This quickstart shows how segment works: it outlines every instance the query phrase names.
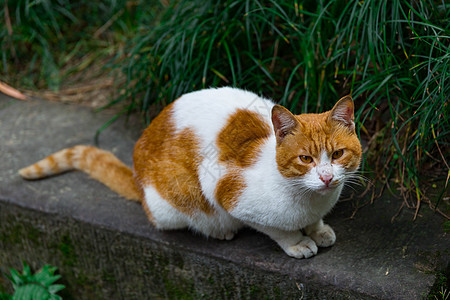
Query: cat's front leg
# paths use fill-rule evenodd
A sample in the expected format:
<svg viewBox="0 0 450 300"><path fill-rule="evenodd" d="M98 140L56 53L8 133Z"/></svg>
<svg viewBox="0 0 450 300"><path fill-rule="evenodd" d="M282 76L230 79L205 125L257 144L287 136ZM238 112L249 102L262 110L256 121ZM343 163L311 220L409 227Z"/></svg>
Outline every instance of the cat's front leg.
<svg viewBox="0 0 450 300"><path fill-rule="evenodd" d="M319 220L319 221L308 226L304 229L305 233L314 240L317 246L322 247L327 247L331 246L335 243L336 239L336 236L333 229L328 225L324 223L322 219Z"/></svg>
<svg viewBox="0 0 450 300"><path fill-rule="evenodd" d="M249 224L254 228L266 234L278 243L278 244L289 256L297 258L308 258L313 256L317 254L318 249L316 244L309 236L304 236L300 230L294 231L287 231L271 227L264 226L257 224Z"/></svg>

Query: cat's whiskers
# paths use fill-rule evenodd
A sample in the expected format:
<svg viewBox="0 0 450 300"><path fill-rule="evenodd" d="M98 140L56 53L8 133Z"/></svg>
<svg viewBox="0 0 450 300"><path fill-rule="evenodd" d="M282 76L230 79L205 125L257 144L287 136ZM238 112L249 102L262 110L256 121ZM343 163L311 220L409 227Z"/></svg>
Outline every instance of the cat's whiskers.
<svg viewBox="0 0 450 300"><path fill-rule="evenodd" d="M362 175L360 171L356 170L357 171L353 171L346 174L346 181L351 181L360 185L362 185L365 183L371 183L371 180L367 177L363 175Z"/></svg>
<svg viewBox="0 0 450 300"><path fill-rule="evenodd" d="M347 187L351 189L356 192L358 191L357 185L358 186L364 186L367 184L371 184L371 180L365 176L361 174L361 171L357 170L349 172L345 175L344 187Z"/></svg>
<svg viewBox="0 0 450 300"><path fill-rule="evenodd" d="M357 189L353 184L349 183L344 183L344 188L348 188L347 187L351 189L356 192L357 190Z"/></svg>
<svg viewBox="0 0 450 300"><path fill-rule="evenodd" d="M298 189L297 191L294 198L300 199L305 198L309 198L309 196L315 191L312 189L308 188Z"/></svg>
<svg viewBox="0 0 450 300"><path fill-rule="evenodd" d="M309 186L307 186L302 178L297 178L299 179L291 179L289 183L289 185L292 189L293 188L292 192L295 196L297 198L311 195L314 191L314 188L312 188Z"/></svg>

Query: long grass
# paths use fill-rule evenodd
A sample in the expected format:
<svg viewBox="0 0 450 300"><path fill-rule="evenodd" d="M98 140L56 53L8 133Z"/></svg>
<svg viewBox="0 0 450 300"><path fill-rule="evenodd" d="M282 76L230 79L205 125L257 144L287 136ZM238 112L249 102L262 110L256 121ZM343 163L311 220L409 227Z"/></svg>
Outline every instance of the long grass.
<svg viewBox="0 0 450 300"><path fill-rule="evenodd" d="M138 7L138 2L123 0L103 0L99 1L77 0L42 0L38 1L24 0L5 0L0 3L0 79L27 89L46 88L57 90L71 78L75 75L79 77L85 76L91 67L103 63L116 54L119 49L136 29L138 24L149 23L156 18L155 14L160 8L149 0L152 10L143 5ZM144 15L146 20L140 20Z"/></svg>
<svg viewBox="0 0 450 300"><path fill-rule="evenodd" d="M130 44L127 58L117 65L123 68L128 80L122 99L131 99L130 108L138 109L148 116L151 112L150 107L159 101L170 102L186 92L208 87L229 85L249 89L272 98L295 112L319 112L330 108L339 97L349 93L355 98L357 108L356 117L360 135L367 143L364 169L371 172L390 189L398 188L404 199L403 205L418 209L424 201L435 207L445 198L448 203L449 159L449 106L450 4L440 1L371 0L361 1L334 0L328 1L251 1L241 0L219 1L210 0L204 1L195 0L177 2L169 8L156 28L143 28ZM438 196L431 201L430 186L436 186Z"/></svg>

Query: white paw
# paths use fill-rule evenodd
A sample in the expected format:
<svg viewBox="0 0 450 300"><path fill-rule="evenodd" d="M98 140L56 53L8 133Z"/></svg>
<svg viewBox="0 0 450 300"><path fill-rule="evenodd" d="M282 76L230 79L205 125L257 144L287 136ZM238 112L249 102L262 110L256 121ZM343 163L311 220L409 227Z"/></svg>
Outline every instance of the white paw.
<svg viewBox="0 0 450 300"><path fill-rule="evenodd" d="M327 247L331 246L335 243L336 239L336 236L333 230L329 225L325 224L319 230L311 232L309 235L315 242L317 246L322 247Z"/></svg>
<svg viewBox="0 0 450 300"><path fill-rule="evenodd" d="M312 239L308 237L304 237L300 242L294 245L285 247L284 249L286 253L287 254L292 257L299 258L308 258L313 256L317 254L318 250L318 248L316 244Z"/></svg>

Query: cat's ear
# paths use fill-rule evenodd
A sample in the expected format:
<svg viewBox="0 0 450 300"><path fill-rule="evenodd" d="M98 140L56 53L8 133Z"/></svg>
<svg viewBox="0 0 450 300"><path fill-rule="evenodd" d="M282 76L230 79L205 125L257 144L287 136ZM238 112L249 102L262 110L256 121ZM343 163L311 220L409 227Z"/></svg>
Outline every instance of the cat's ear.
<svg viewBox="0 0 450 300"><path fill-rule="evenodd" d="M298 125L298 121L292 113L284 107L279 105L275 105L272 109L272 121L277 141L277 144L281 142L285 136L292 133Z"/></svg>
<svg viewBox="0 0 450 300"><path fill-rule="evenodd" d="M332 110L331 109L330 116L331 120L339 122L343 124L349 128L350 130L354 130L355 128L354 117L354 105L352 97L349 95L342 97L335 105Z"/></svg>

